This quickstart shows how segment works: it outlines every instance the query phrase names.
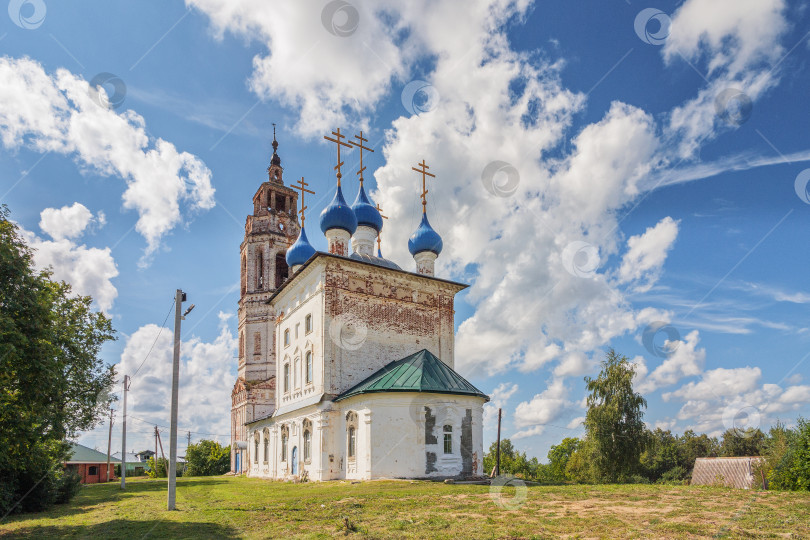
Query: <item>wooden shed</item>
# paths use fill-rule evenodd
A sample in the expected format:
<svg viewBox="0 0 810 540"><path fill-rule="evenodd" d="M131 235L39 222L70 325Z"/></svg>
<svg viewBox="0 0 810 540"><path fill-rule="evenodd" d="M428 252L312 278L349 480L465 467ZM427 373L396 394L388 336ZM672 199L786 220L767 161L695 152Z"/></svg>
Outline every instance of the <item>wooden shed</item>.
<svg viewBox="0 0 810 540"><path fill-rule="evenodd" d="M766 487L766 478L760 478L756 469L756 465L765 458L758 457L720 457L718 458L697 458L693 469L691 485L717 485L742 489L749 489L753 487Z"/></svg>

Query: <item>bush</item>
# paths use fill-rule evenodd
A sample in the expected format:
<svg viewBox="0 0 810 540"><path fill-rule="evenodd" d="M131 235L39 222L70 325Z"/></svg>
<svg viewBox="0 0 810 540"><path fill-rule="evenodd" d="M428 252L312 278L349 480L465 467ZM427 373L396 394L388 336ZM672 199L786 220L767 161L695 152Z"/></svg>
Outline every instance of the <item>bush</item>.
<svg viewBox="0 0 810 540"><path fill-rule="evenodd" d="M165 458L159 458L158 457L156 461L156 456L149 457L148 464L149 470L146 474L151 478L167 478L168 474L168 460Z"/></svg>
<svg viewBox="0 0 810 540"><path fill-rule="evenodd" d="M56 480L56 494L54 502L57 504L63 504L69 502L78 492L81 488L81 477L76 471L66 469L60 474Z"/></svg>
<svg viewBox="0 0 810 540"><path fill-rule="evenodd" d="M186 451L187 471L187 475L192 476L205 476L220 475L224 474L230 470L230 446L222 446L218 442L209 440L203 440L198 443L190 445Z"/></svg>
<svg viewBox="0 0 810 540"><path fill-rule="evenodd" d="M684 467L680 466L676 466L662 474L656 483L667 484L683 484L688 474L688 471Z"/></svg>

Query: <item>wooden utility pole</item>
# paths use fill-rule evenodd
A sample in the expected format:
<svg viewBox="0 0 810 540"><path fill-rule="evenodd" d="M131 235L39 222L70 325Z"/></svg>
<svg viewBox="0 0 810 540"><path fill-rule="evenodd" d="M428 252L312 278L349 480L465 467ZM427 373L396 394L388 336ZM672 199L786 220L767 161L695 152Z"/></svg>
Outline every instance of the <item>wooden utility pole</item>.
<svg viewBox="0 0 810 540"><path fill-rule="evenodd" d="M158 439L159 433L157 425L156 425L154 429L155 446L154 457L155 468L157 471L158 449Z"/></svg>
<svg viewBox="0 0 810 540"><path fill-rule="evenodd" d="M110 460L111 448L111 439L112 429L114 421L114 410L110 407L110 419L108 439L107 464L107 481L110 482L110 464L111 458Z"/></svg>
<svg viewBox="0 0 810 540"><path fill-rule="evenodd" d="M159 431L156 426L156 432L158 443L159 441L161 455L162 459L166 459L162 444L162 440Z"/></svg>
<svg viewBox="0 0 810 540"><path fill-rule="evenodd" d="M497 437L496 456L495 475L496 477L500 475L500 451L501 429L502 410L500 407L498 410L498 420Z"/></svg>

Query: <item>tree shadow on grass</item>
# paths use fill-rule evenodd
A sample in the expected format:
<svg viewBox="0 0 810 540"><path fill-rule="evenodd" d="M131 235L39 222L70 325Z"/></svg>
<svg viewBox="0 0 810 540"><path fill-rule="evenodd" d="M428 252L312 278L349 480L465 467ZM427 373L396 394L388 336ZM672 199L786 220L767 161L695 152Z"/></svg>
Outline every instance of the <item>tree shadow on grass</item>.
<svg viewBox="0 0 810 540"><path fill-rule="evenodd" d="M204 538L236 538L242 532L232 527L213 523L201 522L179 522L164 520L138 521L119 519L114 519L109 521L92 525L59 525L37 526L18 529L2 536L6 538L97 538L131 540L145 538L160 538L173 539L192 538L196 540Z"/></svg>

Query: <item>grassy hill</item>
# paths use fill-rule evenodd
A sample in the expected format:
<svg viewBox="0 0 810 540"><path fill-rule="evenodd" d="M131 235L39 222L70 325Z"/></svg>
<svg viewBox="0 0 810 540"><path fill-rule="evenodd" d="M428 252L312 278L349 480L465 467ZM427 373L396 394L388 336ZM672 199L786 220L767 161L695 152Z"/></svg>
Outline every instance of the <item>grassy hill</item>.
<svg viewBox="0 0 810 540"><path fill-rule="evenodd" d="M86 486L72 502L41 514L12 516L0 522L0 537L75 538L206 538L229 537L260 538L329 538L339 535L368 538L554 538L562 536L586 538L666 537L671 538L716 537L810 537L810 493L747 491L705 487L640 485L602 486L554 486L530 487L519 492L509 486L499 495L491 494L489 486L459 485L409 481L339 482L292 484L236 477L178 478L177 499L178 511L166 511L166 480L129 479L126 492L120 491L118 483Z"/></svg>

